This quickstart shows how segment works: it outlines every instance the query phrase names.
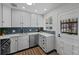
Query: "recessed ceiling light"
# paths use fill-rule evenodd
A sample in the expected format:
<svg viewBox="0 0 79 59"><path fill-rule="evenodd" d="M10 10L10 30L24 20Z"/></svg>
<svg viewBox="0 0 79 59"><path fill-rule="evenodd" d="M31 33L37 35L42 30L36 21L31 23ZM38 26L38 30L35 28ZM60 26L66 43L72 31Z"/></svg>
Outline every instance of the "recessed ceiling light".
<svg viewBox="0 0 79 59"><path fill-rule="evenodd" d="M47 11L46 7L44 10L45 11Z"/></svg>
<svg viewBox="0 0 79 59"><path fill-rule="evenodd" d="M37 12L37 9L34 11Z"/></svg>
<svg viewBox="0 0 79 59"><path fill-rule="evenodd" d="M22 8L25 9L24 5Z"/></svg>
<svg viewBox="0 0 79 59"><path fill-rule="evenodd" d="M28 2L27 5L32 5L32 3L30 2Z"/></svg>

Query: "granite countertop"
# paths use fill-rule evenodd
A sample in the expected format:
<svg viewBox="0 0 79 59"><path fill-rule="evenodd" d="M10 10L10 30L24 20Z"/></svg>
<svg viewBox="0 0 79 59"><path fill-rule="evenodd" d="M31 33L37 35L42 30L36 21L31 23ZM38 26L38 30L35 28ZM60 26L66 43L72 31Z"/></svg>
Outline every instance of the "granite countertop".
<svg viewBox="0 0 79 59"><path fill-rule="evenodd" d="M6 35L0 36L0 39L4 39L13 37L18 36L20 36L20 34L10 34Z"/></svg>
<svg viewBox="0 0 79 59"><path fill-rule="evenodd" d="M0 39L5 39L13 37L17 36L16 37L20 36L29 35L39 34L47 37L49 36L53 36L55 34L51 34L44 32L32 32L28 33L23 33L11 34L0 36Z"/></svg>

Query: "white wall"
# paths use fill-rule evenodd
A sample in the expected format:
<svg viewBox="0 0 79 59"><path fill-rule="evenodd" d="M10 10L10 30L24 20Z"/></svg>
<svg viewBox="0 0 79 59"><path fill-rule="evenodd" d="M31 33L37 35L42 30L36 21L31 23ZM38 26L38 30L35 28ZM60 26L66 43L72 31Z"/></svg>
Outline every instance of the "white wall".
<svg viewBox="0 0 79 59"><path fill-rule="evenodd" d="M59 7L59 8L52 11L44 16L44 22L46 18L50 16L52 16L53 20L53 26L52 24L53 28L53 31L57 32L56 33L56 40L60 38L57 37L59 33L60 34L62 35L60 36L66 39L70 39L68 40L72 39L71 40L75 39L79 39L79 31L78 32L78 35L74 35L64 34L60 33L60 20L66 19L69 18L74 18L78 17L78 21L79 19L79 4L66 4L64 5ZM78 22L78 30L79 30L79 21Z"/></svg>

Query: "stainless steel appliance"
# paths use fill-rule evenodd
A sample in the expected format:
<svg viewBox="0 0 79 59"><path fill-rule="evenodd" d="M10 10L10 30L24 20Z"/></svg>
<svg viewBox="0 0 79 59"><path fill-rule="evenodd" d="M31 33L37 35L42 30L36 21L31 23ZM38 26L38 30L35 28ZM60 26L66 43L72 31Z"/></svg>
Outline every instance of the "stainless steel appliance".
<svg viewBox="0 0 79 59"><path fill-rule="evenodd" d="M10 53L10 39L2 39L1 42L1 55L5 55Z"/></svg>
<svg viewBox="0 0 79 59"><path fill-rule="evenodd" d="M36 35L30 35L29 40L29 47L33 47L37 45L38 45L38 34Z"/></svg>

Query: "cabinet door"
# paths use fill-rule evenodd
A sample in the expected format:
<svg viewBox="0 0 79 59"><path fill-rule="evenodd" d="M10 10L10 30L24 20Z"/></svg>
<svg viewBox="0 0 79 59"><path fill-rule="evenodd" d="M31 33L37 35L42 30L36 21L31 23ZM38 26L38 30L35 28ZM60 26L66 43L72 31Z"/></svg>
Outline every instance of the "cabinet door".
<svg viewBox="0 0 79 59"><path fill-rule="evenodd" d="M18 50L20 50L24 49L29 48L29 36L21 36L19 37L18 38Z"/></svg>
<svg viewBox="0 0 79 59"><path fill-rule="evenodd" d="M29 48L29 36L23 36L23 49Z"/></svg>
<svg viewBox="0 0 79 59"><path fill-rule="evenodd" d="M17 37L12 37L11 40L10 49L10 53L16 52L17 50Z"/></svg>
<svg viewBox="0 0 79 59"><path fill-rule="evenodd" d="M37 21L38 27L43 27L44 25L44 20L42 15L37 15Z"/></svg>
<svg viewBox="0 0 79 59"><path fill-rule="evenodd" d="M66 42L65 40L64 45L64 55L72 55L72 44L70 42Z"/></svg>
<svg viewBox="0 0 79 59"><path fill-rule="evenodd" d="M73 55L79 55L79 39L74 37L76 39L73 39Z"/></svg>
<svg viewBox="0 0 79 59"><path fill-rule="evenodd" d="M43 42L43 49L47 54L48 51L47 44Z"/></svg>
<svg viewBox="0 0 79 59"><path fill-rule="evenodd" d="M64 49L64 42L59 39L59 40L56 41L56 45L57 51L60 55L63 55Z"/></svg>
<svg viewBox="0 0 79 59"><path fill-rule="evenodd" d="M12 27L22 27L22 21L23 17L21 11L20 11L13 9L12 10Z"/></svg>
<svg viewBox="0 0 79 59"><path fill-rule="evenodd" d="M0 27L2 27L2 5L0 3Z"/></svg>
<svg viewBox="0 0 79 59"><path fill-rule="evenodd" d="M30 21L31 17L30 19L31 15L29 13L23 12L23 27L30 27Z"/></svg>
<svg viewBox="0 0 79 59"><path fill-rule="evenodd" d="M40 34L39 36L39 45L42 49L43 47L43 38Z"/></svg>
<svg viewBox="0 0 79 59"><path fill-rule="evenodd" d="M3 27L11 27L11 8L4 6L3 7Z"/></svg>
<svg viewBox="0 0 79 59"><path fill-rule="evenodd" d="M31 17L31 27L37 27L37 15L36 14L32 14Z"/></svg>
<svg viewBox="0 0 79 59"><path fill-rule="evenodd" d="M75 43L73 46L73 55L79 55L79 44Z"/></svg>

